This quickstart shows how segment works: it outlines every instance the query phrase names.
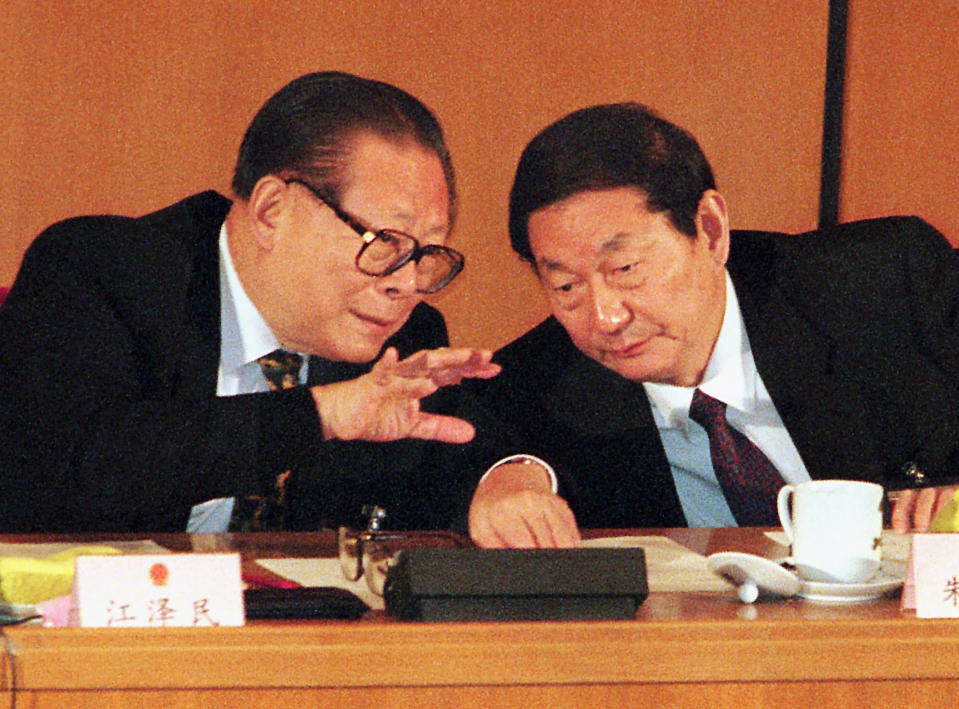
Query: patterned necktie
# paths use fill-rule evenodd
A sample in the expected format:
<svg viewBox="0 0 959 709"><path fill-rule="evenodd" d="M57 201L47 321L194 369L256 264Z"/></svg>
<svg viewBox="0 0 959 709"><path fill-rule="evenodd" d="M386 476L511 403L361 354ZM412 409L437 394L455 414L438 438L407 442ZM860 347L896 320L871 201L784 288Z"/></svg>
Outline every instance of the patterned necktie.
<svg viewBox="0 0 959 709"><path fill-rule="evenodd" d="M267 496L255 495L235 498L229 528L230 532L279 531L285 527L285 485L291 471L285 471L277 475L273 492ZM290 389L300 384L299 375L303 359L301 355L278 349L257 359L271 391Z"/></svg>
<svg viewBox="0 0 959 709"><path fill-rule="evenodd" d="M714 470L733 515L740 526L778 526L776 498L779 490L785 483L768 458L744 435L729 425L726 416L726 404L695 389L689 413L690 418L701 425L707 431Z"/></svg>
<svg viewBox="0 0 959 709"><path fill-rule="evenodd" d="M266 378L271 391L293 388L299 384L299 375L303 359L301 355L280 349L278 349L256 360Z"/></svg>

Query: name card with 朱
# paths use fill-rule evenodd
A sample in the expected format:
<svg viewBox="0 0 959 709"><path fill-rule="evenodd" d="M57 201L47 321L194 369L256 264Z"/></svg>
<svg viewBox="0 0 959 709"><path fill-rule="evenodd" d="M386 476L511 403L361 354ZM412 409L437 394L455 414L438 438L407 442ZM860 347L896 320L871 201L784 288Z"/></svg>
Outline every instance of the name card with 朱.
<svg viewBox="0 0 959 709"><path fill-rule="evenodd" d="M911 583L917 617L924 618L951 617L959 617L959 534L951 533L934 533L932 534L917 534L913 536L909 575L906 582L907 586Z"/></svg>
<svg viewBox="0 0 959 709"><path fill-rule="evenodd" d="M71 616L71 625L83 627L198 627L241 626L245 623L239 553L217 553L213 554L189 554L81 556L76 559Z"/></svg>

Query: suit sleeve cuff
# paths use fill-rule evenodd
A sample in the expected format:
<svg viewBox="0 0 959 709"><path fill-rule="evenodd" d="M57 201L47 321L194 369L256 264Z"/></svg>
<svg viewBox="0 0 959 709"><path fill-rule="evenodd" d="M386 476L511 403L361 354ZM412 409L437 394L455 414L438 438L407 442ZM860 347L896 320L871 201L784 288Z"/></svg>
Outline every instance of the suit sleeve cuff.
<svg viewBox="0 0 959 709"><path fill-rule="evenodd" d="M540 458L532 455L524 454L516 454L504 458L498 461L488 468L477 484L477 488L494 469L502 465L512 463L516 463L537 464L543 468L550 480L551 490L554 494L558 494L558 480L555 471L550 465Z"/></svg>

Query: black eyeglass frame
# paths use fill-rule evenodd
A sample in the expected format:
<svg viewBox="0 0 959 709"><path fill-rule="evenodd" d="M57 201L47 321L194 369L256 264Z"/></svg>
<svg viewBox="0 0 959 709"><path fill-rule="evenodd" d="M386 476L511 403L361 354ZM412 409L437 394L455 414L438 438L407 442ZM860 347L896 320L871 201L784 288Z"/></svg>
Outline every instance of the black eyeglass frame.
<svg viewBox="0 0 959 709"><path fill-rule="evenodd" d="M418 264L423 255L440 254L447 258L451 266L449 274L428 289L417 288L418 293L431 294L437 292L446 286L462 271L465 264L465 257L459 252L449 247L430 244L424 246L414 237L398 230L386 228L377 230L370 229L346 212L330 198L305 181L295 178L283 180L287 184L294 183L303 186L319 201L330 209L338 219L351 228L364 242L356 256L355 263L358 270L367 275L378 277L388 276L412 261ZM360 266L361 257L368 247L378 239L398 239L411 241L414 247L398 261L378 273Z"/></svg>
<svg viewBox="0 0 959 709"><path fill-rule="evenodd" d="M357 581L364 576L368 587L376 595L382 596L386 577L398 551L405 547L461 548L467 544L450 530L390 531L381 528L388 515L385 509L376 505L363 505L361 512L368 520L366 528L360 531L342 525L338 530L338 557L341 570L347 581Z"/></svg>
<svg viewBox="0 0 959 709"><path fill-rule="evenodd" d="M365 578L367 586L372 593L382 596L385 581L388 570L394 563L396 553L405 548L461 548L467 545L461 541L451 532L444 530L395 531L379 530L357 530L342 526L338 530L338 557L340 568L345 579L349 581L357 581L361 578Z"/></svg>

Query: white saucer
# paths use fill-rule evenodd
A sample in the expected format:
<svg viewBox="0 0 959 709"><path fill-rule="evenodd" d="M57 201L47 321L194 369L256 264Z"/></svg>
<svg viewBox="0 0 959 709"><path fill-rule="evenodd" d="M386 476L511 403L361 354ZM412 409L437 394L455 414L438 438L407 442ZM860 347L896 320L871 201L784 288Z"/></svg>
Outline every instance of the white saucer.
<svg viewBox="0 0 959 709"><path fill-rule="evenodd" d="M857 583L829 583L800 580L800 587L798 595L804 599L820 603L853 603L873 600L892 592L904 584L906 573L906 562L895 560L883 560L879 572L870 580Z"/></svg>

